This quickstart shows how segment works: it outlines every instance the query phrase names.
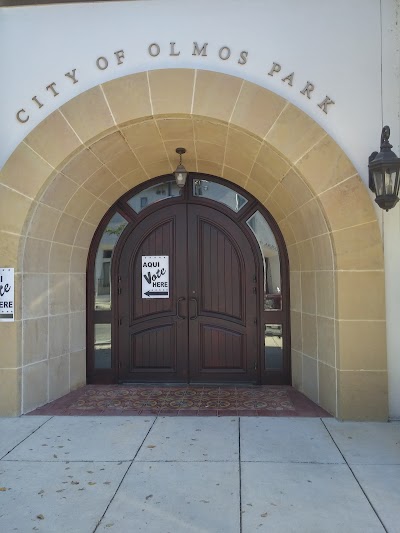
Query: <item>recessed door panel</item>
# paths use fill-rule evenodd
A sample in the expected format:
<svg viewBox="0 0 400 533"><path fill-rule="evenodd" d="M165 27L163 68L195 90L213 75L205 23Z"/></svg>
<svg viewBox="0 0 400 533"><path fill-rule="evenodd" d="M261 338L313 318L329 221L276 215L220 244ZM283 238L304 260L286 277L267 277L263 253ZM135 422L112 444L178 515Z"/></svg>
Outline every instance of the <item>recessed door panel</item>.
<svg viewBox="0 0 400 533"><path fill-rule="evenodd" d="M176 369L176 358L177 354L176 345L176 331L175 324L169 324L144 330L133 333L131 337L133 345L131 349L130 372L157 371L164 371L174 372Z"/></svg>
<svg viewBox="0 0 400 533"><path fill-rule="evenodd" d="M243 278L242 266L239 253L229 236L220 228L205 220L199 219L199 257L201 265L199 292L199 301L202 312L220 314L240 320L243 320Z"/></svg>
<svg viewBox="0 0 400 533"><path fill-rule="evenodd" d="M246 348L244 336L242 333L211 325L203 325L200 328L200 372L218 372L225 370L242 372L246 372Z"/></svg>

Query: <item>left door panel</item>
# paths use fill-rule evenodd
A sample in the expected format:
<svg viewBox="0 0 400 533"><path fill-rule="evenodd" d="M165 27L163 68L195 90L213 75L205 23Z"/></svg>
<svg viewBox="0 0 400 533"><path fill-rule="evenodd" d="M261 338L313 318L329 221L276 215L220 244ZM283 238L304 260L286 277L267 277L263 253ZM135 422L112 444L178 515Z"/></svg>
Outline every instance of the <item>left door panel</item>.
<svg viewBox="0 0 400 533"><path fill-rule="evenodd" d="M119 357L119 381L152 382L186 382L188 378L188 355L187 290L187 242L186 205L176 205L157 210L144 219L134 230L126 240L120 258L119 268L120 290L118 305L119 319L118 349ZM142 298L142 256L167 256L169 264L169 298Z"/></svg>

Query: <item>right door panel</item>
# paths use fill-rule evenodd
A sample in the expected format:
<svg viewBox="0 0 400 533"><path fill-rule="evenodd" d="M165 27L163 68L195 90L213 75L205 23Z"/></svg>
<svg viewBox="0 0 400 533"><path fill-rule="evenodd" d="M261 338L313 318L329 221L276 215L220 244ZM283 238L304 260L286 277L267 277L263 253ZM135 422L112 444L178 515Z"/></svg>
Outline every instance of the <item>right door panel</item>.
<svg viewBox="0 0 400 533"><path fill-rule="evenodd" d="M192 204L188 206L188 248L189 330L189 374L192 382L253 382L257 382L258 341L256 276L256 265L253 252L247 238L235 222L217 210L204 206Z"/></svg>

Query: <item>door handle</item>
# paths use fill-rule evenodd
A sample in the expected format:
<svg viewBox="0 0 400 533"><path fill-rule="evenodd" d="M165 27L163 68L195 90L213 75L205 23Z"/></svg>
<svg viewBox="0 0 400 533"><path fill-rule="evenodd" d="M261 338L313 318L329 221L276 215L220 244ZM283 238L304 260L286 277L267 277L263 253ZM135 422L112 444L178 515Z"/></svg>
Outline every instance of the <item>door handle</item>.
<svg viewBox="0 0 400 533"><path fill-rule="evenodd" d="M191 316L190 319L190 320L194 320L198 318L198 302L196 298L193 297L188 300L190 301L194 301L196 305L195 306L195 315Z"/></svg>
<svg viewBox="0 0 400 533"><path fill-rule="evenodd" d="M178 319L183 320L185 319L185 317L180 315L179 312L179 306L180 302L185 301L185 297L181 297L177 299L176 308L176 315Z"/></svg>

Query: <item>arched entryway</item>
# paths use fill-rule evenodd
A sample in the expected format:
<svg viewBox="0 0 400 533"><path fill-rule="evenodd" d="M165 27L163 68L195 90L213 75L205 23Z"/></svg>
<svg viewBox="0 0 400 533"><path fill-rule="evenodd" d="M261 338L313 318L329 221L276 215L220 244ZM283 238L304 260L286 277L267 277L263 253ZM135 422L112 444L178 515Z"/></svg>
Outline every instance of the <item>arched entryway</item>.
<svg viewBox="0 0 400 533"><path fill-rule="evenodd" d="M248 81L216 72L186 69L166 69L134 74L105 83L76 96L42 121L19 145L0 172L0 243L6 266L16 268L15 322L2 324L3 342L0 397L3 414L21 414L59 397L86 382L86 275L88 250L97 226L111 205L131 188L157 176L171 173L177 165L176 146L187 147L186 169L220 176L242 187L264 205L275 219L285 239L290 264L292 385L337 417L347 419L387 419L387 380L384 273L382 242L374 208L367 189L341 147L310 117L277 94Z"/></svg>
<svg viewBox="0 0 400 533"><path fill-rule="evenodd" d="M89 254L87 286L88 290L87 311L88 322L87 369L88 381L94 383L117 382L240 383L291 384L288 270L288 259L283 237L276 223L268 212L251 194L234 184L216 177L197 173L190 173L185 187L180 189L170 175L157 178L128 192L112 206L103 219L94 237Z"/></svg>

